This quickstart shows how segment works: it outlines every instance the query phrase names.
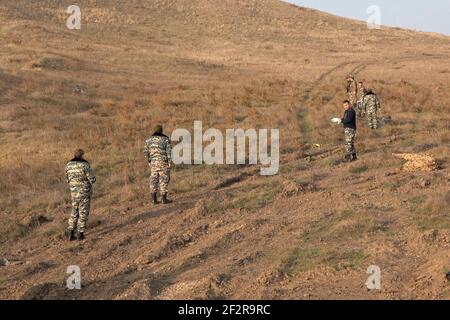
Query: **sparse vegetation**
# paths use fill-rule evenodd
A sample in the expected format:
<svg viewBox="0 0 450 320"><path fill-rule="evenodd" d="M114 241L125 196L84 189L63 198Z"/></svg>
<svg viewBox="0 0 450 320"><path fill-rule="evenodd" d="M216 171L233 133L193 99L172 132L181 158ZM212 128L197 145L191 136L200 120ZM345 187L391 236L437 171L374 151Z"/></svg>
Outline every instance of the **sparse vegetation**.
<svg viewBox="0 0 450 320"><path fill-rule="evenodd" d="M324 217L310 226L312 227L305 231L301 238L305 242L310 243L310 242L314 243L318 241L327 242L333 241L339 239L347 239L358 238L369 235L372 233L386 231L388 227L388 223L386 220L378 218L369 212L361 212L350 209L348 210L344 210L329 216Z"/></svg>
<svg viewBox="0 0 450 320"><path fill-rule="evenodd" d="M354 174L360 174L367 171L370 168L366 165L361 165L357 166L351 167L349 171Z"/></svg>
<svg viewBox="0 0 450 320"><path fill-rule="evenodd" d="M265 184L247 185L244 190L236 192L229 193L225 199L217 198L212 198L207 200L204 207L205 214L223 214L231 210L238 209L252 212L263 207L271 204L274 199L280 192L280 185L279 180L275 179Z"/></svg>
<svg viewBox="0 0 450 320"><path fill-rule="evenodd" d="M450 224L449 211L448 209L450 205L450 192L446 192L448 193L441 194L431 198L426 202L424 197L416 197L412 200L416 209L414 216L417 226L421 231L432 230L450 230Z"/></svg>
<svg viewBox="0 0 450 320"><path fill-rule="evenodd" d="M137 298L180 298L302 298L307 287L320 298L373 298L354 274L364 274L371 257L388 262L383 272L402 275L401 279L391 278L376 297L399 298L450 297L438 287L415 281L431 270L448 269L444 244L436 241L419 250L414 246L422 232L438 230L444 240L449 227L448 196L450 94L448 73L441 70L449 64L449 38L397 29L368 30L366 24L292 6L280 1L199 1L195 0L165 1L79 1L83 15L82 31L66 30L67 13L61 1L2 0L0 6L2 52L0 58L0 209L0 255L13 263L1 268L0 298L43 297L74 298L52 282L63 277L62 271L76 257L86 279L93 279L76 297L85 299ZM149 206L149 170L142 153L143 144L155 124L162 123L167 134L180 127L192 131L193 120L202 120L205 128L280 129L281 164L278 177L261 177L252 165L179 165L173 169L169 196L176 201L170 206ZM351 71L371 85L383 101L380 117L391 116L377 132L368 131L366 120L360 119L356 143L360 160L352 165L341 162L344 146L342 127L331 125L329 118L342 116L343 78ZM86 243L67 243L61 238L70 210L70 200L63 169L75 148L83 148L97 175ZM427 150L439 160L440 170L434 173L403 173L391 153L415 151ZM344 281L347 291L333 283L311 284L301 273L320 271L322 266L334 268L336 279ZM164 249L171 238L176 246L155 263L150 256ZM424 187L413 183L423 174L430 183ZM260 251L265 258L243 263ZM45 216L49 221L31 221L31 216Z"/></svg>
<svg viewBox="0 0 450 320"><path fill-rule="evenodd" d="M38 63L33 64L33 68L40 68L58 70L64 70L65 65L64 60L60 58L46 57L41 59Z"/></svg>
<svg viewBox="0 0 450 320"><path fill-rule="evenodd" d="M336 251L319 248L307 249L303 249L297 248L291 253L284 264L281 269L282 272L289 276L293 276L300 272L304 272L312 270L316 268L326 266L331 267L337 270L344 269L352 269L360 267L362 262L366 259L366 256L362 250Z"/></svg>
<svg viewBox="0 0 450 320"><path fill-rule="evenodd" d="M0 243L8 241L12 241L29 236L33 235L35 229L50 221L45 216L39 215L33 215L29 220L25 222L21 222L16 219L5 219L4 223L0 226Z"/></svg>

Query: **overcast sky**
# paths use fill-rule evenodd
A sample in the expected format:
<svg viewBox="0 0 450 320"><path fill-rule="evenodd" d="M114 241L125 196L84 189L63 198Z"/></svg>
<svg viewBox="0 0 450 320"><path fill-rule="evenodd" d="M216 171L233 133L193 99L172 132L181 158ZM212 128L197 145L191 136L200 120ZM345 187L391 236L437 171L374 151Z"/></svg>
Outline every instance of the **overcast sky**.
<svg viewBox="0 0 450 320"><path fill-rule="evenodd" d="M312 8L342 16L365 21L368 19L367 8L373 5L379 6L381 10L381 25L392 26L424 31L437 32L450 35L450 0L354 0L284 0L302 6Z"/></svg>

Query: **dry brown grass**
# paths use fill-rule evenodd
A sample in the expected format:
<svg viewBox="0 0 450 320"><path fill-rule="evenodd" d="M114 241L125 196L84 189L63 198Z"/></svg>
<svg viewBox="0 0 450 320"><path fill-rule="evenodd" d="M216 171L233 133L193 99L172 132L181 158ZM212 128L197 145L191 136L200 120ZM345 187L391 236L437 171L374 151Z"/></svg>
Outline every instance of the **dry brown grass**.
<svg viewBox="0 0 450 320"><path fill-rule="evenodd" d="M253 226L255 218L290 202L289 216L282 210L264 218L272 220L273 230L249 231L248 249L281 233L288 240L273 243L292 250L275 262L287 273L294 275L322 265L338 268L343 264L357 269L366 258L366 252L354 241L341 253L340 246L347 245L347 230L359 241L367 234L381 237L383 219L366 215L358 210L350 214L339 213L331 219L314 220L311 213L322 216L328 207L317 208L328 192L337 199L343 198L342 189L350 183L361 183L365 197L380 191L384 200L397 201L398 192L412 192L404 189L409 177L386 176L386 171L402 166L400 162L389 157L394 152L431 152L446 171L448 166L450 97L448 71L450 60L450 41L447 37L394 29L370 31L361 23L291 6L274 0L242 1L225 0L137 1L104 1L95 9L92 1L78 1L85 13L80 33L65 29L64 8L59 1L7 1L0 3L0 54L0 206L8 221L0 226L1 242L20 245L20 239L31 233L20 221L33 214L42 214L56 221L35 234L42 239L55 236L62 220L69 215L69 195L62 170L75 148L82 147L97 173L92 213L112 222L126 207L144 211L148 206L148 168L142 153L143 143L156 123L162 123L169 134L176 128L192 129L194 120L202 120L205 128L279 128L281 139L281 177L254 177L223 187L221 198L208 198L220 183L255 169L247 166L177 166L173 172L170 194L178 200L206 198L206 216L229 216L216 235L226 237L237 220ZM331 125L329 119L342 114L341 103L344 97L343 78L351 71L371 85L380 96L382 103L381 116L391 115L393 122L373 134L363 122L359 124L357 147L364 159L361 165L343 169L338 161L343 140L341 128ZM448 217L443 214L442 199L432 194L413 218L419 229L448 228ZM272 206L286 180L315 187ZM326 250L298 249L298 238L320 246L320 238L336 241ZM409 226L405 217L398 217L400 227ZM440 189L446 180L436 178L433 182ZM357 206L363 207L366 199L356 198ZM144 232L157 233L151 224ZM208 243L220 252L222 246ZM227 251L234 246L224 244Z"/></svg>

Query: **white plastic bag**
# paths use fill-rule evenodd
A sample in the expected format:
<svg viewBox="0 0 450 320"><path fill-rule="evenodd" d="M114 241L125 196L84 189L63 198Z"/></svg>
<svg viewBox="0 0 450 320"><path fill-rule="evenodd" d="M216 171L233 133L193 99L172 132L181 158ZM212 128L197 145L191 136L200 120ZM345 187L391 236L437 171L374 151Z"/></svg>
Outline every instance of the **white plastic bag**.
<svg viewBox="0 0 450 320"><path fill-rule="evenodd" d="M341 124L342 122L343 121L339 118L333 118L332 117L331 122L337 124Z"/></svg>

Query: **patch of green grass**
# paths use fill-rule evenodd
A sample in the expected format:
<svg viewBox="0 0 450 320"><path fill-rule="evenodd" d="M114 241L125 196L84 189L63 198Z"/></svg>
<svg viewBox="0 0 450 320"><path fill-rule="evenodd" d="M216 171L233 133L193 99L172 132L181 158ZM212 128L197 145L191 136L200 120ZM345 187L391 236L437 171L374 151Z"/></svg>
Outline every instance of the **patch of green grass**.
<svg viewBox="0 0 450 320"><path fill-rule="evenodd" d="M414 147L416 144L415 140L411 138L410 139L406 139L401 143L401 147L407 148L408 147Z"/></svg>
<svg viewBox="0 0 450 320"><path fill-rule="evenodd" d="M311 248L307 249L299 248L295 248L289 255L281 267L281 271L287 275L292 276L298 273L312 270L320 266L328 266L337 270L346 269L354 269L360 267L366 258L366 254L361 250L350 250L344 251L330 250L326 250L319 248Z"/></svg>
<svg viewBox="0 0 450 320"><path fill-rule="evenodd" d="M410 201L412 205L415 205L413 206L418 207L423 204L425 200L425 196L423 195L418 195L420 196L416 196L412 198L411 199Z"/></svg>
<svg viewBox="0 0 450 320"><path fill-rule="evenodd" d="M307 162L303 160L302 161L294 162L283 165L280 168L279 174L287 176L292 176L292 172L299 171L306 171L310 169L314 166L314 162Z"/></svg>
<svg viewBox="0 0 450 320"><path fill-rule="evenodd" d="M110 202L108 202L112 205L116 205L120 204L120 198L118 194L115 194L110 197Z"/></svg>
<svg viewBox="0 0 450 320"><path fill-rule="evenodd" d="M357 166L350 168L350 170L349 171L354 174L360 174L367 171L369 169L367 165L360 165L362 166Z"/></svg>
<svg viewBox="0 0 450 320"><path fill-rule="evenodd" d="M378 218L373 214L369 212L357 212L353 210L344 210L329 217L325 217L321 219L302 235L301 239L306 242L311 242L324 240L325 241L330 241L340 239L346 239L350 237L355 238L380 231L386 231L388 227L387 221Z"/></svg>
<svg viewBox="0 0 450 320"><path fill-rule="evenodd" d="M16 220L11 220L7 219L1 226L0 233L0 242L5 242L9 240L16 240L22 238L28 237L29 238L35 238L38 234L36 229L42 225L50 221L49 219L44 216L40 215L35 215L26 223L22 223Z"/></svg>
<svg viewBox="0 0 450 320"><path fill-rule="evenodd" d="M207 213L212 214L223 213L229 210L240 208L250 212L253 212L271 203L278 194L280 188L280 184L278 180L273 180L265 184L246 185L246 190L242 190L234 193L228 193L227 199L218 199L214 198L207 201L204 208Z"/></svg>
<svg viewBox="0 0 450 320"><path fill-rule="evenodd" d="M253 190L244 191L243 196L239 197L233 201L233 206L237 208L241 208L252 212L263 207L272 202L279 193L280 187L280 183L277 179L273 179L262 185L255 185Z"/></svg>
<svg viewBox="0 0 450 320"><path fill-rule="evenodd" d="M6 287L7 281L7 279L5 278L0 278L0 288L2 288Z"/></svg>
<svg viewBox="0 0 450 320"><path fill-rule="evenodd" d="M414 123L412 127L412 132L415 133L418 131L420 122L421 122L422 114L421 112L417 112L416 115L415 120L414 118Z"/></svg>
<svg viewBox="0 0 450 320"><path fill-rule="evenodd" d="M420 196L412 198L411 202L415 207L414 215L414 219L418 229L421 231L434 230L439 230L450 229L450 217L448 213L449 202L450 196L450 192L446 194L436 194L427 201L425 203L425 196Z"/></svg>
<svg viewBox="0 0 450 320"><path fill-rule="evenodd" d="M436 215L428 216L427 213L429 212L427 208L422 209L418 212L415 220L417 225L418 229L422 231L431 230L450 229L450 220L448 216L449 215Z"/></svg>
<svg viewBox="0 0 450 320"><path fill-rule="evenodd" d="M198 190L207 186L208 184L207 182L199 178L190 179L186 178L187 179L177 179L177 180L172 188L172 191L176 193L184 193L196 190Z"/></svg>
<svg viewBox="0 0 450 320"><path fill-rule="evenodd" d="M379 211L380 212L392 212L396 209L395 208L388 206L386 207L382 206L378 206L372 203L371 203L364 207L367 209L373 212Z"/></svg>
<svg viewBox="0 0 450 320"><path fill-rule="evenodd" d="M232 206L231 206L225 202L224 204L224 202L217 199L212 199L208 201L207 201L204 210L205 208L206 213L211 214L222 213L226 211L228 210L226 209L232 209Z"/></svg>
<svg viewBox="0 0 450 320"><path fill-rule="evenodd" d="M298 249L293 250L286 260L280 270L285 274L291 276L299 272L302 272L310 270L317 266L318 261L321 257L322 253L321 249L317 248L311 249L302 249L296 248Z"/></svg>
<svg viewBox="0 0 450 320"><path fill-rule="evenodd" d="M384 188L389 190L390 191L395 191L399 189L401 185L401 183L397 181L389 183L384 183L383 186Z"/></svg>
<svg viewBox="0 0 450 320"><path fill-rule="evenodd" d="M77 106L77 111L80 112L85 112L90 110L92 109L99 108L102 106L97 102L89 101L85 101L81 103Z"/></svg>
<svg viewBox="0 0 450 320"><path fill-rule="evenodd" d="M45 238L49 238L54 236L61 232L62 228L57 226L54 226L38 235Z"/></svg>
<svg viewBox="0 0 450 320"><path fill-rule="evenodd" d="M5 242L9 240L16 240L20 238L22 238L28 235L31 230L32 229L27 226L17 222L12 222L3 228L2 232L0 232L0 242Z"/></svg>
<svg viewBox="0 0 450 320"><path fill-rule="evenodd" d="M329 253L325 262L328 265L332 267L337 270L344 269L355 269L361 267L362 263L367 257L363 250L351 250L349 251L339 252L336 254Z"/></svg>
<svg viewBox="0 0 450 320"><path fill-rule="evenodd" d="M310 133L313 132L313 129L309 123L307 117L308 117L308 113L307 109L302 108L297 111L297 117L300 124L300 129L302 138L306 141L310 141Z"/></svg>

